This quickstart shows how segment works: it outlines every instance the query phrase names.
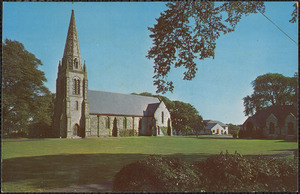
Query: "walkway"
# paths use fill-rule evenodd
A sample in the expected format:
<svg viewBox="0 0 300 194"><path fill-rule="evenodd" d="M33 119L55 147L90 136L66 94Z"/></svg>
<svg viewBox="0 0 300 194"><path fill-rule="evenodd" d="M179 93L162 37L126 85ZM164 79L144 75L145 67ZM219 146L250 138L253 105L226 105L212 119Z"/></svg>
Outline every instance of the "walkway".
<svg viewBox="0 0 300 194"><path fill-rule="evenodd" d="M98 192L96 193L103 192L111 192L112 190L112 181L105 181L107 182L103 182L98 184L80 185L77 185L65 188L59 188L43 191L44 192Z"/></svg>

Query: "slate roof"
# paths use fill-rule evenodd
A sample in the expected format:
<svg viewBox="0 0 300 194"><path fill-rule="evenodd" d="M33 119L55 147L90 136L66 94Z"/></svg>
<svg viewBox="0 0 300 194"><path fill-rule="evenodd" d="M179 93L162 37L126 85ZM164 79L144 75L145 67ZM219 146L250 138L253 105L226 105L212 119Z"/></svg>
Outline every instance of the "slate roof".
<svg viewBox="0 0 300 194"><path fill-rule="evenodd" d="M223 127L227 127L227 125L219 121L213 120L204 120L205 122L210 123L216 123Z"/></svg>
<svg viewBox="0 0 300 194"><path fill-rule="evenodd" d="M88 98L90 106L90 114L100 114L117 115L140 116L152 116L158 106L160 102L158 98L154 97L150 97L135 95L124 94L108 92L102 91L88 90Z"/></svg>
<svg viewBox="0 0 300 194"><path fill-rule="evenodd" d="M150 116L154 115L154 113L159 105L161 103L154 103L152 104L148 104L145 114L145 116Z"/></svg>
<svg viewBox="0 0 300 194"><path fill-rule="evenodd" d="M208 123L205 127L206 130L212 129L216 124L217 126L217 123Z"/></svg>
<svg viewBox="0 0 300 194"><path fill-rule="evenodd" d="M266 119L272 114L278 119L278 124L280 127L284 125L285 118L291 113L297 118L297 111L294 105L283 105L281 106L272 106L265 109L261 110L257 112L251 117L250 117L245 121L243 125L249 120L251 119L252 124L259 127L265 127L266 123Z"/></svg>

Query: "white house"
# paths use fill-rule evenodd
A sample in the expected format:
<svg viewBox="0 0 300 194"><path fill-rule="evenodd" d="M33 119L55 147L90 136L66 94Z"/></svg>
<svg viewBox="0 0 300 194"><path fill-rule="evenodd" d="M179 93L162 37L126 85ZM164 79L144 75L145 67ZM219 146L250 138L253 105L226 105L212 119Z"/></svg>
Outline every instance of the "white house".
<svg viewBox="0 0 300 194"><path fill-rule="evenodd" d="M204 129L206 130L203 130L199 133L202 134L213 134L224 135L222 134L227 135L228 133L228 126L223 123L219 121L209 120L205 120L203 121L207 124L206 125Z"/></svg>

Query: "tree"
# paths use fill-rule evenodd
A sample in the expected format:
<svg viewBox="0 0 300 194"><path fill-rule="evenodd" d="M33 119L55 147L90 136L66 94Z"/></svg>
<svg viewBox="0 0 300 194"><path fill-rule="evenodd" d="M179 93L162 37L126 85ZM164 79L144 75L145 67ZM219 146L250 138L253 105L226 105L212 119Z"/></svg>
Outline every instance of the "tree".
<svg viewBox="0 0 300 194"><path fill-rule="evenodd" d="M235 27L242 17L258 11L264 12L265 7L263 2L257 1L233 1L221 3L221 2L216 3L211 1L176 1L178 2L167 3L168 9L163 12L157 20L157 24L148 28L151 32L150 36L153 40L154 45L148 52L147 58L154 59L154 83L157 87L157 93L170 91L172 92L174 87L173 82L168 80L167 78L172 66L176 68L183 66L186 70L184 74L183 80L192 80L195 76L197 69L195 59L199 57L199 61L212 57L214 58L216 45L216 41L221 34L225 34L234 31Z"/></svg>
<svg viewBox="0 0 300 194"><path fill-rule="evenodd" d="M289 19L289 22L294 23L297 21L298 15L298 2L297 2L292 6L294 6L294 10L291 15L292 17L290 21Z"/></svg>
<svg viewBox="0 0 300 194"><path fill-rule="evenodd" d="M172 112L172 111L174 108L174 102L172 101L168 98L164 96L160 95L154 95L148 92L143 92L139 94L135 93L130 93L133 95L138 95L152 97L156 97L161 101L163 101L170 112Z"/></svg>
<svg viewBox="0 0 300 194"><path fill-rule="evenodd" d="M35 125L40 127L37 123L50 126L51 121L51 116L52 112L51 108L52 98L49 90L45 87L43 83L46 79L44 73L38 69L38 65L42 65L42 62L24 48L23 44L17 41L13 41L6 39L3 45L3 59L2 67L3 75L2 79L3 105L3 127L2 127L4 135L7 135L11 133L18 133L22 132L28 134L30 129L36 129Z"/></svg>
<svg viewBox="0 0 300 194"><path fill-rule="evenodd" d="M202 131L204 128L204 123L203 119L201 115L197 115L194 117L193 124L193 129L196 135L197 138L201 129Z"/></svg>
<svg viewBox="0 0 300 194"><path fill-rule="evenodd" d="M253 88L254 92L251 96L247 96L243 98L244 102L244 106L245 108L244 112L246 116L251 115L260 110L267 107L277 105L290 105L296 102L298 97L297 96L298 74L296 73L294 77L286 77L281 74L275 73L269 73L257 77L252 83Z"/></svg>
<svg viewBox="0 0 300 194"><path fill-rule="evenodd" d="M230 123L229 125L228 123L228 127L229 133L230 134L235 138L236 138L240 130L240 126L236 125Z"/></svg>
<svg viewBox="0 0 300 194"><path fill-rule="evenodd" d="M174 129L178 132L180 131L181 133L186 135L187 133L192 132L193 132L196 127L195 124L196 122L197 124L198 120L199 113L198 112L191 104L179 101L174 101L174 110L171 112L173 129Z"/></svg>

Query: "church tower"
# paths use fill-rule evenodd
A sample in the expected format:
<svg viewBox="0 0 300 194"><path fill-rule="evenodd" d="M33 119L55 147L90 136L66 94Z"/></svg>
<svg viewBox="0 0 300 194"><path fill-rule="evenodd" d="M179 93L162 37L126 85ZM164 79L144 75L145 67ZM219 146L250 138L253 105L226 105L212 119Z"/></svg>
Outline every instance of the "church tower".
<svg viewBox="0 0 300 194"><path fill-rule="evenodd" d="M63 138L82 137L89 136L90 127L89 126L90 121L89 114L88 89L88 81L87 77L86 64L82 65L82 61L80 53L79 43L77 33L75 21L74 10L72 12L68 32L62 61L59 61L58 69L58 73L56 83L56 94L55 107L53 119L53 126L57 136Z"/></svg>

